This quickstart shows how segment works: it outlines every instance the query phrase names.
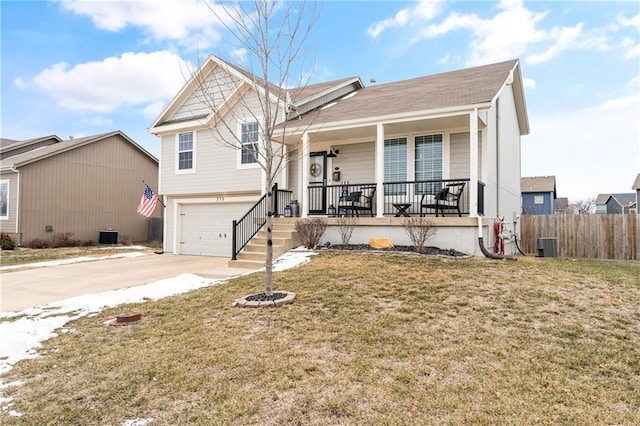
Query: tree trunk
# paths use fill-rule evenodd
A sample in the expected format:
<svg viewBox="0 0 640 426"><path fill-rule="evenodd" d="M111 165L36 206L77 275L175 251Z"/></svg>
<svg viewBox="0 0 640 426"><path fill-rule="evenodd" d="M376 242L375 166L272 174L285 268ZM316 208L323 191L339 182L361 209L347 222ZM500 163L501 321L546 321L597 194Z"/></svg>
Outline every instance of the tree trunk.
<svg viewBox="0 0 640 426"><path fill-rule="evenodd" d="M277 194L273 194L270 180L268 178L266 204L267 202L267 211L266 226L267 230L266 243L265 276L265 295L271 296L273 292L273 245L272 236L273 216L276 212L273 212L273 197Z"/></svg>

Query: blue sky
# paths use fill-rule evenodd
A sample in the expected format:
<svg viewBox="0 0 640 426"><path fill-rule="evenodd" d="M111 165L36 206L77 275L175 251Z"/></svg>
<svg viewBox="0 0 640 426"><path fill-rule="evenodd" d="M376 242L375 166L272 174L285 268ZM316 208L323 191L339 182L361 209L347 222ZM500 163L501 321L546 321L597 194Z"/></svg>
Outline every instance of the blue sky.
<svg viewBox="0 0 640 426"><path fill-rule="evenodd" d="M558 195L573 200L595 197L599 193L631 192L631 186L640 169L640 3L636 1L451 1L427 1L418 2L322 1L320 15L307 45L314 63L311 83L359 75L366 84L374 76L379 84L516 58L521 60L531 131L522 142L522 176L556 175ZM119 129L155 155L159 155L157 139L145 131L181 87L198 57L211 53L222 56L229 48L218 22L200 0L104 2L90 1L1 1L0 6L1 20L1 137L20 140L55 134L65 139L101 133Z"/></svg>

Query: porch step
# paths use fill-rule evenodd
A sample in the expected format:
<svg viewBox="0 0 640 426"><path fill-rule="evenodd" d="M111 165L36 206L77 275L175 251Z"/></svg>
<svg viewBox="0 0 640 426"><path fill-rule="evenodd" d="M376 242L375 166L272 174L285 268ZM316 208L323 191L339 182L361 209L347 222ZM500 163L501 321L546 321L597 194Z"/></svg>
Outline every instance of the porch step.
<svg viewBox="0 0 640 426"><path fill-rule="evenodd" d="M237 256L237 260L230 260L228 264L231 267L253 269L258 269L265 266L267 233L266 228L261 229ZM272 238L273 258L276 258L290 249L300 245L300 239L298 234L295 230L295 223L298 218L288 219L274 218L272 229Z"/></svg>

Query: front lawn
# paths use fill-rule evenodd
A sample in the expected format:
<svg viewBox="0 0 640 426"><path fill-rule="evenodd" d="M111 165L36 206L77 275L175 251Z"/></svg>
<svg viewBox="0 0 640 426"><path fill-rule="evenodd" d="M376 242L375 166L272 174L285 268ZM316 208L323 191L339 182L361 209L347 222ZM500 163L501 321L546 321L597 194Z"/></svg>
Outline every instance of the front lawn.
<svg viewBox="0 0 640 426"><path fill-rule="evenodd" d="M128 419L151 419L149 425L204 424L316 425L339 424L375 425L408 424L640 424L640 264L633 263L522 257L518 262L483 260L447 260L411 255L333 252L316 256L308 265L275 274L275 289L296 292L297 302L275 309L233 308L234 299L262 289L262 276L257 273L220 285L153 302L113 309L67 324L73 331L45 342L40 358L19 362L1 381L23 380L25 384L1 390L23 417L10 417L5 410L0 413L1 424L121 424ZM143 313L142 323L124 327L107 326L104 322L127 310Z"/></svg>

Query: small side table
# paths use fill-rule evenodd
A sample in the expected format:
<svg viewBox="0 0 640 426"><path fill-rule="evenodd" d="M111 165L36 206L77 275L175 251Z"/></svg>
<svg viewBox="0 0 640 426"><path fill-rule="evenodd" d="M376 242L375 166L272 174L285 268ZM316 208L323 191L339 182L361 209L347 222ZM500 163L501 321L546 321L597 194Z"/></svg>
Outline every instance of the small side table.
<svg viewBox="0 0 640 426"><path fill-rule="evenodd" d="M395 213L395 217L399 217L403 216L406 217L410 217L410 216L407 211L407 209L412 206L411 205L410 203L392 203L393 207L397 210L398 210L396 214Z"/></svg>

